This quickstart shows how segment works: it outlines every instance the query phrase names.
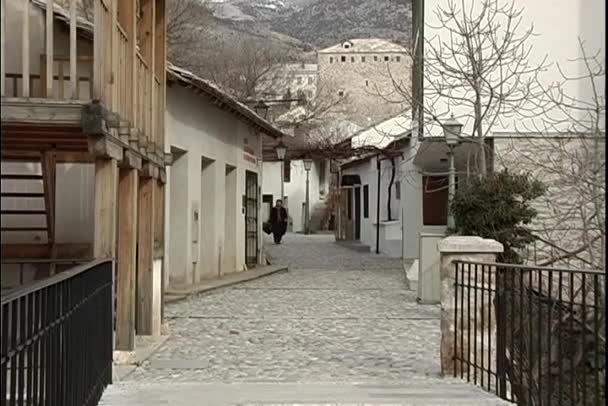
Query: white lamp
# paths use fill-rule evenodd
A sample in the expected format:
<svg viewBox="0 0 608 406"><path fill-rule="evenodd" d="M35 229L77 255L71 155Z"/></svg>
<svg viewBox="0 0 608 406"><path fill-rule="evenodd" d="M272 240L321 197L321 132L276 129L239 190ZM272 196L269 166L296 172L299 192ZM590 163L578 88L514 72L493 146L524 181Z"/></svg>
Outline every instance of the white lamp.
<svg viewBox="0 0 608 406"><path fill-rule="evenodd" d="M457 145L460 141L460 137L463 125L457 121L452 113L449 120L443 123L442 127L444 131L445 141L448 146L453 146Z"/></svg>

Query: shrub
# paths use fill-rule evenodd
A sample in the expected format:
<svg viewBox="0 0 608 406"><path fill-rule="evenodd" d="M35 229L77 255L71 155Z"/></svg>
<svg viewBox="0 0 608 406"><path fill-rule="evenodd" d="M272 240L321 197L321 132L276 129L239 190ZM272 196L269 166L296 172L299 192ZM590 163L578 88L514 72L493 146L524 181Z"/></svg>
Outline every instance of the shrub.
<svg viewBox="0 0 608 406"><path fill-rule="evenodd" d="M490 238L500 242L504 245L504 253L499 256L498 261L512 263L522 263L518 251L535 240L527 225L537 216L537 211L531 207L531 202L544 194L546 189L541 182L533 179L527 174L517 175L504 170L484 177L471 179L460 185L451 206L454 215L455 227L451 232L462 235L475 235L485 238Z"/></svg>

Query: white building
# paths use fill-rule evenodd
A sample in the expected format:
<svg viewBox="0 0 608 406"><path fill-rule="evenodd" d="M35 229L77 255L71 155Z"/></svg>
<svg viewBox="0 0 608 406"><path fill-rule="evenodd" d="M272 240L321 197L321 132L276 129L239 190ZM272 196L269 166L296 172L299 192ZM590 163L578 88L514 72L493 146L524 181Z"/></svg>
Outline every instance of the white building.
<svg viewBox="0 0 608 406"><path fill-rule="evenodd" d="M516 34L521 35L532 25L536 34L527 40L527 45L532 47L529 58L529 66L538 66L545 60L548 65L547 69L539 73L538 80L546 86L564 80L558 65L568 76L575 77L586 74L583 60L574 61L582 57L579 40L583 42L588 55L597 55L599 61L605 61L605 0L572 1L564 0L540 0L532 2L523 0L515 0L515 6L522 11L522 23ZM448 3L441 0L414 0L414 37L420 34L421 25L416 22L419 14L424 10L424 39L433 44L450 42L450 31L442 27L437 15L440 7L445 9ZM433 83L441 83L442 79L438 76L424 75L425 101L427 108L432 104L432 108L438 117L448 119L450 111L464 124L463 135L471 135L473 124L469 106L453 102L448 107L449 99L438 97L431 101L428 89L432 88ZM492 133L503 136L533 134L543 127L542 120L544 115L538 114L533 121L513 115L494 124ZM579 81L566 84L564 89L567 94L580 100L591 100L591 87ZM436 125L432 125L427 113L425 135L440 135L442 130ZM482 3L472 0L467 0L462 3L469 10L478 10ZM429 49L429 43L420 42L424 47ZM531 105L525 105L520 109L524 110ZM526 126L522 125L522 121L529 122ZM426 49L427 63L429 50ZM459 1L456 7L462 7Z"/></svg>
<svg viewBox="0 0 608 406"><path fill-rule="evenodd" d="M352 137L353 146L357 141L360 146L372 146L378 148L365 156L341 165L341 188L343 195L340 225L342 230L337 230L337 240L357 241L375 251L375 249L394 257L400 257L410 262L420 257L420 235L444 235L447 227L447 174L442 168L446 161L447 147L440 139L421 140L412 136L411 123L405 116L397 116L360 132ZM455 149L455 160L457 176L466 177L466 159L471 149L471 144L463 144ZM395 175L390 191L391 208L390 219L388 213L389 188L394 168ZM380 189L380 205L378 210L378 189ZM377 230L378 217L380 221L380 231Z"/></svg>
<svg viewBox="0 0 608 406"><path fill-rule="evenodd" d="M167 134L174 159L168 175L166 202L167 251L169 259L168 276L170 285L178 286L241 271L264 262L262 246L260 191L262 187L262 134L274 138L282 137L282 133L249 109L209 82L173 66L168 67L167 109L166 118Z"/></svg>
<svg viewBox="0 0 608 406"><path fill-rule="evenodd" d="M605 71L605 0L576 1L560 0L541 0L535 1L515 0L515 6L522 9L522 21L517 34L522 35L531 25L536 34L527 40L527 46L532 46L528 59L530 66L537 66L544 60L547 67L538 74L538 81L546 87L560 82L565 94L585 108L577 111L571 110L572 116L555 126L555 119L564 117L561 112L554 109L549 112L533 107L533 103L538 102L538 96L523 104L516 112L494 123L484 123L490 130L488 136L493 138L494 164L495 170L506 168L513 172L531 172L550 187L546 196L538 200L535 207L539 212L539 216L531 226L536 234L551 244L535 247L542 251L527 260L542 263L550 257L556 258L580 249L582 237L580 230L588 226L579 219L578 224L568 203L580 199L580 190L553 185L565 183L565 178L557 177L551 163L561 160L566 165L572 164L571 173L577 170L577 162L567 163L561 151L580 149L581 158L590 149L589 142L572 139L565 126L577 126L579 133L586 133L591 126L581 126L576 121L591 123L588 117L593 117L593 94L591 82L584 78L589 75L583 59L582 42L587 57L595 56ZM429 41L433 44L450 42L450 31L442 28L438 20L438 8L447 6L446 2L439 0L414 0L414 37L419 36L423 27L423 35L427 42L417 41L425 46L427 56L425 64L429 64ZM463 125L463 136L471 135L473 124L470 105L450 102L447 98L434 97L426 90L442 81L440 77L429 74L422 76L425 92L424 106L432 106L435 115L440 119L446 119L451 111ZM434 123L427 111L424 118L424 136L442 134L441 128ZM463 6L474 11L481 7L481 2L468 0L462 3L456 3L459 8ZM605 89L605 73L595 78L596 89ZM605 140L605 99L599 121L603 127L602 146ZM564 82L564 74L569 77L583 79ZM555 204L563 199L564 205ZM590 267L589 263L583 264L579 266ZM424 14L424 24L419 23ZM447 163L440 170L447 170ZM420 71L417 65L414 72Z"/></svg>
<svg viewBox="0 0 608 406"><path fill-rule="evenodd" d="M294 232L305 232L306 181L307 175L302 160L287 160L283 162L284 173L283 177L284 183L284 195L282 199L288 211L289 221L288 230ZM311 231L317 231L322 228L327 220L326 215L327 200L331 176L329 163L325 160L314 160L309 175L309 194L311 222ZM263 168L264 180L262 189L264 206L262 213L264 221L268 220L270 213L270 209L281 196L281 162L275 161L273 162L263 162Z"/></svg>
<svg viewBox="0 0 608 406"><path fill-rule="evenodd" d="M262 99L270 97L273 98L283 98L288 97L293 99L298 98L304 98L307 100L313 100L317 93L318 77L318 68L317 64L298 63L281 65L271 70L261 79L256 87L256 92Z"/></svg>

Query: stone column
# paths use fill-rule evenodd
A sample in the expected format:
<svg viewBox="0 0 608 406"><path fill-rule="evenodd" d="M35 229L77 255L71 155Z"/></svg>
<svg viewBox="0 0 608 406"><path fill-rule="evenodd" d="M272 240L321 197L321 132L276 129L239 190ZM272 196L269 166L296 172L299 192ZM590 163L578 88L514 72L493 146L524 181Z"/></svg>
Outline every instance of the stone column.
<svg viewBox="0 0 608 406"><path fill-rule="evenodd" d="M454 356L459 349L454 341L455 323L455 266L454 261L464 261L490 263L496 263L496 254L504 252L503 245L497 241L474 236L450 236L438 242L438 250L440 254L440 276L441 286L440 290L441 310L441 366L443 375L450 376L454 373ZM493 311L492 298L488 298L485 303L483 311ZM478 337L482 334L491 334L492 326L486 331L481 331L478 325L477 331ZM457 326L460 334L462 328L466 338L467 334L466 329L469 327L461 324ZM487 289L488 280L485 284ZM460 369L455 372L460 373ZM468 353L463 355L467 357Z"/></svg>

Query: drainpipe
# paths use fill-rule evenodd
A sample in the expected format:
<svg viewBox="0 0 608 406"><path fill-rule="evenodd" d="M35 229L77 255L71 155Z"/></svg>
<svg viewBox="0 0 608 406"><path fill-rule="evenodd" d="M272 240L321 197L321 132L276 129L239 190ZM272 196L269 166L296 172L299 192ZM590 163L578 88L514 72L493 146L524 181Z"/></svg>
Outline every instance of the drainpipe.
<svg viewBox="0 0 608 406"><path fill-rule="evenodd" d="M381 163L379 155L376 157L377 171L377 213L376 220L377 218L376 237L376 254L380 254L380 214L381 192Z"/></svg>
<svg viewBox="0 0 608 406"><path fill-rule="evenodd" d="M391 158L390 161L391 161L392 169L390 182L388 186L387 213L387 219L388 221L392 221L392 209L391 205L392 195L392 189L394 182L396 174L395 158Z"/></svg>

